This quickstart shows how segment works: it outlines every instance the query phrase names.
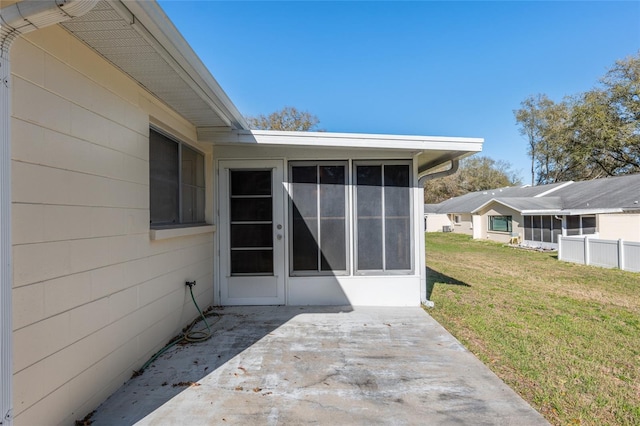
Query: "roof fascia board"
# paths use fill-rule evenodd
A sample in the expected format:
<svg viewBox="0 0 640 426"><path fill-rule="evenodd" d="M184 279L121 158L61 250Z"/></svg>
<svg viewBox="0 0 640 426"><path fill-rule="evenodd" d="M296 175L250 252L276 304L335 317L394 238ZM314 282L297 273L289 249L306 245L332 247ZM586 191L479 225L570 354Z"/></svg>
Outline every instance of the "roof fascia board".
<svg viewBox="0 0 640 426"><path fill-rule="evenodd" d="M623 213L625 211L622 209L617 208L613 209L566 209L556 210L552 209L546 210L522 210L520 214L527 215L570 215L568 216L591 214Z"/></svg>
<svg viewBox="0 0 640 426"><path fill-rule="evenodd" d="M461 151L466 153L481 152L483 139L479 138L466 138L392 135L348 133L276 131L261 130L222 132L216 129L202 129L199 135L203 140L219 144L250 144L296 146L315 146L349 148L389 149L398 150L409 150L418 152L429 150L442 150Z"/></svg>
<svg viewBox="0 0 640 426"><path fill-rule="evenodd" d="M169 63L185 82L201 95L202 99L232 128L241 129L248 129L248 124L242 115L193 50L173 24L156 1L115 1L110 3L114 9L136 29L147 41L153 45L161 56Z"/></svg>
<svg viewBox="0 0 640 426"><path fill-rule="evenodd" d="M576 215L595 214L618 213L624 212L623 208L602 208L598 209L567 209L562 211L562 214L569 215Z"/></svg>
<svg viewBox="0 0 640 426"><path fill-rule="evenodd" d="M534 198L543 197L552 193L558 190L574 183L573 181L569 181L564 183L539 194L535 195Z"/></svg>

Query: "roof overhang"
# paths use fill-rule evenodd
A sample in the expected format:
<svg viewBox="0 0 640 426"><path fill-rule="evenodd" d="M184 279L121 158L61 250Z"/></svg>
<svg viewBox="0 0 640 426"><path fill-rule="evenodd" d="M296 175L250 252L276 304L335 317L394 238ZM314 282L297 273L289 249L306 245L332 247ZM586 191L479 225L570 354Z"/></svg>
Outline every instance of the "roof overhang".
<svg viewBox="0 0 640 426"><path fill-rule="evenodd" d="M216 145L308 147L316 149L344 149L402 151L408 151L414 156L418 156L419 168L421 172L436 168L449 161L457 160L481 151L484 140L480 138L471 138L373 134L287 131L255 130L239 130L228 132L221 132L216 129L199 128L198 133L198 140Z"/></svg>
<svg viewBox="0 0 640 426"><path fill-rule="evenodd" d="M205 66L160 7L155 1L100 1L94 9L85 15L61 24L67 30L115 66L123 71L156 97L184 117L197 128L204 127L225 130L249 128L246 121Z"/></svg>

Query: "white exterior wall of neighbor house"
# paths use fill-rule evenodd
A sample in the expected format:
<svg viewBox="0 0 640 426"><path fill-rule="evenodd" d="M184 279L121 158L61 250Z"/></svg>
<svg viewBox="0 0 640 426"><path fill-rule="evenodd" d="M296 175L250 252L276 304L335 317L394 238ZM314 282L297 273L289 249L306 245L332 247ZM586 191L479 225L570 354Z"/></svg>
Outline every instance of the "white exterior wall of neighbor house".
<svg viewBox="0 0 640 426"><path fill-rule="evenodd" d="M473 226L472 215L468 213L458 213L456 214L449 214L449 217L453 225L453 232L460 233L467 235L473 235ZM459 221L456 222L455 216L459 216Z"/></svg>
<svg viewBox="0 0 640 426"><path fill-rule="evenodd" d="M149 190L148 137L150 120L205 153L208 206L212 205L212 147L194 144L195 128L60 27L55 26L35 32L16 42L12 50L13 92L12 142L14 287L13 292L14 361L14 412L16 425L49 424L68 424L83 416L108 396L172 336L197 315L184 284L186 280L197 280L196 297L202 308L213 301L213 232L151 242L149 228ZM211 207L206 210L207 221L213 220Z"/></svg>
<svg viewBox="0 0 640 426"><path fill-rule="evenodd" d="M425 226L426 232L443 232L443 227L451 227L453 230L453 224L448 215L444 214L429 213L425 215Z"/></svg>
<svg viewBox="0 0 640 426"><path fill-rule="evenodd" d="M603 214L597 215L597 222L598 238L606 240L616 240L621 239L625 241L640 242L640 214L624 214Z"/></svg>

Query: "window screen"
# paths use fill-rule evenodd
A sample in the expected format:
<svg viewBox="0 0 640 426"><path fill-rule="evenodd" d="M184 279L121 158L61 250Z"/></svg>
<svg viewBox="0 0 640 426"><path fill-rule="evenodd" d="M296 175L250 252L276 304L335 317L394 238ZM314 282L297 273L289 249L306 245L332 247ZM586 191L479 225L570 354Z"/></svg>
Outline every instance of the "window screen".
<svg viewBox="0 0 640 426"><path fill-rule="evenodd" d="M533 240L532 221L532 216L525 216L523 217L524 221L525 233L524 239L529 241Z"/></svg>
<svg viewBox="0 0 640 426"><path fill-rule="evenodd" d="M411 270L411 214L410 169L409 164L392 164L370 165L355 165L357 248L357 271L379 270L386 271Z"/></svg>
<svg viewBox="0 0 640 426"><path fill-rule="evenodd" d="M347 229L346 212L347 168L346 163L319 163L297 162L291 164L291 190L290 211L292 220L291 237L291 265L292 273L326 273L345 272L347 268Z"/></svg>
<svg viewBox="0 0 640 426"><path fill-rule="evenodd" d="M582 216L582 234L585 235L590 235L595 233L596 231L596 217L594 216Z"/></svg>
<svg viewBox="0 0 640 426"><path fill-rule="evenodd" d="M568 216L566 217L567 221L567 235L571 236L572 235L580 235L580 216Z"/></svg>

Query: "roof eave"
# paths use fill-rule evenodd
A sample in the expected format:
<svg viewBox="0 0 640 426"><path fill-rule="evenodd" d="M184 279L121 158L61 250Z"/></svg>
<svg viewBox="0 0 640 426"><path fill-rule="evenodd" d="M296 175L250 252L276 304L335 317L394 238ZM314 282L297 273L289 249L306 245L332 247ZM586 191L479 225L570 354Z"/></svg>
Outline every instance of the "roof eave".
<svg viewBox="0 0 640 426"><path fill-rule="evenodd" d="M346 149L356 149L409 151L418 158L420 170L429 170L452 160L456 160L481 151L484 140L479 138L444 137L378 134L346 133L287 131L259 130L239 130L228 132L223 132L215 128L199 128L198 133L198 139L203 142L207 142L217 145L240 145L249 146L254 145L296 147L308 147Z"/></svg>
<svg viewBox="0 0 640 426"><path fill-rule="evenodd" d="M224 116L232 129L249 129L248 123L188 43L180 33L156 1L118 1L112 3L119 12L124 8L132 13L135 18L131 25L134 26L142 24L142 28L149 32L161 48L165 50L180 66L187 76L192 79L213 104L212 106L218 114Z"/></svg>

